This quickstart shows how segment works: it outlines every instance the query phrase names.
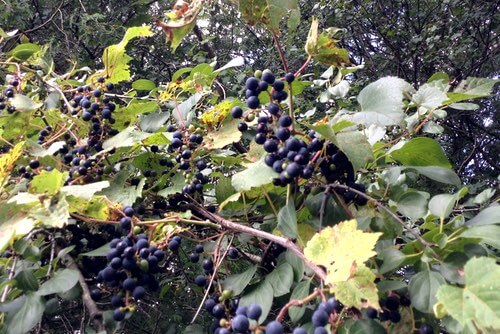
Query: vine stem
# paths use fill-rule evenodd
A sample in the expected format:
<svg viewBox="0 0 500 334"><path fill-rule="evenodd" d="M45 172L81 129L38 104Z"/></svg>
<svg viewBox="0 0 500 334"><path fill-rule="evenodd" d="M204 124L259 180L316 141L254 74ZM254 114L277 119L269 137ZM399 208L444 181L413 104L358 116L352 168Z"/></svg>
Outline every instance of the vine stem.
<svg viewBox="0 0 500 334"><path fill-rule="evenodd" d="M309 64L312 59L312 56L309 55L307 59L304 63L294 74L295 77L298 77L305 69Z"/></svg>
<svg viewBox="0 0 500 334"><path fill-rule="evenodd" d="M288 65L283 51L277 35L273 32L273 38L278 50L279 55L285 71L285 73L287 73L289 72L288 67Z"/></svg>
<svg viewBox="0 0 500 334"><path fill-rule="evenodd" d="M17 264L17 261L18 259L16 255L14 255L12 266L10 268L8 279L8 281L12 280L12 279L14 276L15 272L15 268ZM10 289L10 285L6 285L4 289L1 297L0 302L5 302L7 295Z"/></svg>
<svg viewBox="0 0 500 334"><path fill-rule="evenodd" d="M322 281L326 280L326 272L321 268L307 259L299 246L295 244L292 240L285 238L263 231L255 229L251 227L236 223L226 219L216 214L211 213L204 208L193 201L190 205L189 203L188 206L197 211L205 218L210 220L229 230L248 234L259 238L266 239L282 246L289 250L302 260Z"/></svg>
<svg viewBox="0 0 500 334"><path fill-rule="evenodd" d="M436 259L440 259L439 255L433 250L430 243L425 240L417 233L412 230L410 226L407 225L404 221L388 208L376 199L366 194L348 186L340 184L332 184L328 186L333 188L337 188L354 192L356 194L374 202L377 207L387 213L412 235L419 241L421 242L423 246L428 248Z"/></svg>
<svg viewBox="0 0 500 334"><path fill-rule="evenodd" d="M314 299L319 295L321 290L317 289L319 290L316 290L308 296L301 300L295 299L290 300L280 311L277 317L276 318L277 321L281 322L284 318L289 308L293 306L302 306L306 304L310 301Z"/></svg>

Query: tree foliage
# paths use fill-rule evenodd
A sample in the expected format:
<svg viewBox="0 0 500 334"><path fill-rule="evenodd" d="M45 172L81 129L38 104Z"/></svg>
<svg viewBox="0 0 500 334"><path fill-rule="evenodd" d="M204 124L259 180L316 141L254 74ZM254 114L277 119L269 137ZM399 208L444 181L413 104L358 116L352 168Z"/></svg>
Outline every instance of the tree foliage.
<svg viewBox="0 0 500 334"><path fill-rule="evenodd" d="M495 137L492 96L497 81L491 68L495 36L493 19L481 20L494 10L491 3L476 3L477 10L458 10L458 2L404 1L382 4L373 1L301 2L294 0L237 1L233 2L178 2L172 6L155 2L82 2L77 5L48 1L41 5L7 1L6 5L24 15L1 13L0 176L0 319L4 333L48 332L207 333L376 333L489 332L498 331L498 240L500 217L494 184L495 159L490 152ZM473 152L450 131L464 125L486 130ZM483 53L469 58L462 46L476 43ZM471 111L465 120L456 120L457 109L464 115ZM484 169L492 173L482 178L476 174ZM477 139L480 131L471 131L469 138Z"/></svg>

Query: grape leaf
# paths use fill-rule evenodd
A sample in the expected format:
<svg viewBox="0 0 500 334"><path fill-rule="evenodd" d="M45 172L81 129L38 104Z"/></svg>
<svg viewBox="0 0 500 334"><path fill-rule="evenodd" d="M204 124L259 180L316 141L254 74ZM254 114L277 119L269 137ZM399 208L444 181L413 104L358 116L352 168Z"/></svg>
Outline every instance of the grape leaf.
<svg viewBox="0 0 500 334"><path fill-rule="evenodd" d="M285 206L281 208L279 212L277 217L278 223L277 227L279 231L285 235L286 237L294 239L297 238L297 219L295 205L293 201L289 201Z"/></svg>
<svg viewBox="0 0 500 334"><path fill-rule="evenodd" d="M235 142L239 142L242 136L242 132L238 130L238 126L239 122L231 117L227 117L222 123L218 129L213 131L209 131L205 139L207 148L212 149L220 149Z"/></svg>
<svg viewBox="0 0 500 334"><path fill-rule="evenodd" d="M14 146L9 152L5 153L0 156L0 191L2 188L2 186L5 180L13 168L15 163L22 153L22 148L25 142L21 141Z"/></svg>
<svg viewBox="0 0 500 334"><path fill-rule="evenodd" d="M308 36L305 46L306 52L316 60L322 63L339 67L350 64L348 53L346 49L335 47L338 41L330 37L328 32L318 32L318 22L317 18L313 17L310 30Z"/></svg>
<svg viewBox="0 0 500 334"><path fill-rule="evenodd" d="M424 137L419 137L411 140L406 143L399 149L395 150L390 153L393 159L406 166L437 166L447 168L451 168L451 165L446 156L440 144L435 139Z"/></svg>
<svg viewBox="0 0 500 334"><path fill-rule="evenodd" d="M278 175L273 169L269 167L265 164L263 159L258 161L247 166L247 168L241 172L237 173L232 176L232 186L237 192L249 190L254 187L258 187L272 182L272 178L278 177Z"/></svg>
<svg viewBox="0 0 500 334"><path fill-rule="evenodd" d="M41 320L45 307L44 299L40 296L31 293L26 295L26 298L22 306L18 311L14 313L10 313L7 318L5 325L6 333L9 334L14 334L27 333Z"/></svg>
<svg viewBox="0 0 500 334"><path fill-rule="evenodd" d="M442 275L437 272L429 270L425 270L418 273L412 277L409 283L409 287L408 287L413 307L418 310L425 313L431 313L433 306L437 300L436 295L438 288L446 282Z"/></svg>
<svg viewBox="0 0 500 334"><path fill-rule="evenodd" d="M331 284L348 280L351 276L353 267L359 266L375 254L374 247L377 240L383 233L367 233L357 229L357 222L354 220L344 221L332 227L327 227L317 234L308 242L304 252L306 258L318 265L324 266L327 270L327 276L326 283Z"/></svg>
<svg viewBox="0 0 500 334"><path fill-rule="evenodd" d="M377 287L374 281L376 277L374 273L372 273L370 269L363 264L361 264L356 266L355 271L351 275L347 281L340 282L336 282L334 286L331 288L331 292L335 293L335 296L347 307L355 307L359 309L369 307L380 309L378 302L378 294Z"/></svg>
<svg viewBox="0 0 500 334"><path fill-rule="evenodd" d="M53 171L48 171L44 170L38 175L34 177L30 184L29 191L32 193L40 194L45 193L49 195L55 195L63 186L68 176L67 172L62 173L56 169L51 170Z"/></svg>
<svg viewBox="0 0 500 334"><path fill-rule="evenodd" d="M481 257L476 257L469 260L464 266L465 284L464 288L448 285L442 285L438 290L436 295L438 302L434 308L436 314L436 309L440 309L451 316L463 326L486 333L493 332L500 329L500 267L493 258Z"/></svg>
<svg viewBox="0 0 500 334"><path fill-rule="evenodd" d="M310 280L306 280L297 284L291 294L290 300L301 300L309 295L310 285ZM306 306L293 306L288 309L288 313L290 318L293 322L297 322L304 314L306 310Z"/></svg>
<svg viewBox="0 0 500 334"><path fill-rule="evenodd" d="M129 62L133 58L125 53L125 49L130 40L139 37L146 37L154 35L149 26L142 26L138 27L129 27L120 43L108 46L103 52L102 59L105 67L104 70L100 71L89 77L87 81L89 83L95 82L100 75L109 79L105 81L112 83L118 83L124 81L130 80Z"/></svg>
<svg viewBox="0 0 500 334"><path fill-rule="evenodd" d="M78 271L69 269L64 269L56 272L56 274L50 279L42 284L36 293L41 296L43 296L55 293L65 292L72 288L78 281L79 275Z"/></svg>
<svg viewBox="0 0 500 334"><path fill-rule="evenodd" d="M403 92L410 90L411 86L402 79L395 77L384 77L366 86L359 94L357 98L361 108L361 111L354 114L353 119L356 122L367 125L376 124L381 126L394 125L400 124L405 115L403 108Z"/></svg>

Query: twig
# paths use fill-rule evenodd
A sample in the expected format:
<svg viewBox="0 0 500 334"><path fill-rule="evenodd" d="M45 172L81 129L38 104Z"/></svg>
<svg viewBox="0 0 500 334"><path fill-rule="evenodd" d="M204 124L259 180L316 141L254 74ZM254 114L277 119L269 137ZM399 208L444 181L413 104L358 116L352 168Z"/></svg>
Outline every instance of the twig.
<svg viewBox="0 0 500 334"><path fill-rule="evenodd" d="M310 301L314 299L319 295L321 290L317 289L313 293L301 300L293 299L288 302L280 311L277 317L276 318L277 321L281 322L284 318L288 309L293 306L302 306L306 304Z"/></svg>
<svg viewBox="0 0 500 334"><path fill-rule="evenodd" d="M421 242L423 246L428 248L434 256L438 259L440 259L439 255L432 249L432 245L425 240L409 226L399 217L393 212L388 208L380 202L374 198L362 192L348 186L340 184L331 184L329 187L342 189L354 192L356 194L374 202L378 208L386 212L395 220L405 229L419 241Z"/></svg>
<svg viewBox="0 0 500 334"><path fill-rule="evenodd" d="M14 255L13 262L9 272L8 279L8 281L12 280L12 279L14 276L15 272L15 268L17 264L17 261L18 259L16 255ZM5 302L7 295L10 289L10 285L6 285L3 291L2 296L0 300L1 303Z"/></svg>
<svg viewBox="0 0 500 334"><path fill-rule="evenodd" d="M287 73L289 72L288 67L288 65L279 41L278 37L274 32L273 34L273 38L278 50L279 55L282 62L285 73Z"/></svg>
<svg viewBox="0 0 500 334"><path fill-rule="evenodd" d="M61 258L64 265L68 268L74 270L78 272L78 280L83 292L82 293L82 299L83 303L87 309L95 327L98 332L102 331L105 329L103 321L102 311L98 307L95 302L91 297L89 288L82 273L73 258L68 254L64 254ZM57 247L57 251L60 251L59 247Z"/></svg>

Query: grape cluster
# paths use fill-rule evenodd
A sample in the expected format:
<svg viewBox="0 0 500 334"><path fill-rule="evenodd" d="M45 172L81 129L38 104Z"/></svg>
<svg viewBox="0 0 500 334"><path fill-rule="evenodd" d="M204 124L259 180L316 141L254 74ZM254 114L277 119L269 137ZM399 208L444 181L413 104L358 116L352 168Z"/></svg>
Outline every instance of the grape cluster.
<svg viewBox="0 0 500 334"><path fill-rule="evenodd" d="M172 167L175 163L179 163L179 169L183 171L186 178L186 183L183 187L182 192L186 194L193 195L197 193L201 194L203 190L203 186L209 182L209 178L201 172L206 169L208 164L206 160L202 158L194 158L196 148L203 143L203 137L200 130L191 125L187 129L183 130L177 129L174 125L169 125L166 130L173 133L173 138L167 149L169 153L176 153L175 160L170 162L167 158L160 159L160 165L163 165Z"/></svg>
<svg viewBox="0 0 500 334"><path fill-rule="evenodd" d="M9 79L9 84L5 90L3 92L3 96L0 96L0 111L1 113L4 109L5 110L10 114L14 113L16 110L15 106L14 106L10 104L10 100L14 97L16 89L17 89L20 83L18 79L11 79L10 81Z"/></svg>
<svg viewBox="0 0 500 334"><path fill-rule="evenodd" d="M113 295L111 299L111 303L115 308L113 312L113 317L115 321L120 321L124 320L127 312L132 312L135 308L135 302L144 298L146 294L146 286L155 291L158 287L158 283L153 274L159 272L159 264L165 257L165 252L150 244L145 234L140 234L136 236L130 233L126 236L113 239L110 243L110 249L106 256L108 262L107 266L98 273L96 282L105 284L109 290L113 291ZM131 228L131 219L135 213L134 209L130 207L125 207L123 211L125 215L120 221L120 226L125 230ZM91 297L97 301L101 299L102 295L101 289L97 288L91 291ZM170 241L169 246L174 240L178 245L180 242L180 237L176 236Z"/></svg>
<svg viewBox="0 0 500 334"><path fill-rule="evenodd" d="M380 299L380 304L382 308L382 312L378 312L375 308L369 307L366 311L367 318L374 319L378 318L381 322L388 321L393 323L397 323L401 321L401 315L399 311L400 306L407 307L411 305L411 302L409 298L405 296L390 295L385 299Z"/></svg>
<svg viewBox="0 0 500 334"><path fill-rule="evenodd" d="M253 121L257 116L256 133L254 139L257 144L262 145L267 154L265 158L265 163L280 175L272 182L278 186L285 186L301 179L306 180L313 178L317 172L329 183L338 182L345 184L352 188L361 192L365 192L365 186L355 182L355 176L353 166L345 154L332 142L319 138L314 131L310 131L305 135L295 131L293 117L285 112L280 103L287 98L284 81L277 79L269 70L262 71L262 81L255 77L248 78L246 82L246 106L250 109L246 112L239 106L232 107L231 114L233 118L242 120L238 127L241 131L248 131L248 122ZM365 205L368 200L352 191L339 192L347 203L354 202L358 205ZM269 93L271 102L262 109L258 95L263 92ZM292 83L296 77L290 73L285 76L285 82Z"/></svg>

